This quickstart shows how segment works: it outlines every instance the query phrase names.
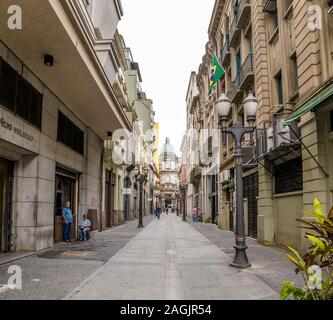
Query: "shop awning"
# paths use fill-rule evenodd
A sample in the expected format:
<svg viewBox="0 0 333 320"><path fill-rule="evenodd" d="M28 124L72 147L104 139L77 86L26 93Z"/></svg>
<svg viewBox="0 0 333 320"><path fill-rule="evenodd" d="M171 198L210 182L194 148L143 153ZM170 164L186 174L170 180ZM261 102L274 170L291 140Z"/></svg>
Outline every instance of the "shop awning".
<svg viewBox="0 0 333 320"><path fill-rule="evenodd" d="M297 120L303 115L308 112L308 111L313 110L316 108L323 102L330 97L333 96L333 83L331 83L331 84L322 90L311 99L301 106L294 112L284 121L284 125L287 125Z"/></svg>

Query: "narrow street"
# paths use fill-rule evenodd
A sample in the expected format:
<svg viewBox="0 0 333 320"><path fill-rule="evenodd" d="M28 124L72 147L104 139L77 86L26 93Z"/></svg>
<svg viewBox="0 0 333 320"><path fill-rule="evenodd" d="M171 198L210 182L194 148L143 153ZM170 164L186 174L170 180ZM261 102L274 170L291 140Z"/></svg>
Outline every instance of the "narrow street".
<svg viewBox="0 0 333 320"><path fill-rule="evenodd" d="M155 220L151 217L145 217L145 229L137 229L137 220L96 235L87 243L62 244L36 255L11 263L21 267L23 274L23 290L8 290L0 294L0 299L83 299L142 300L184 299L188 300L277 299L281 281L294 279L292 268L279 249L259 245L256 241L249 239L249 258L254 266L248 270L240 270L229 267L233 254L233 233L218 230L214 225L197 223L183 223L181 217L171 214L161 216L161 220ZM10 264L0 265L0 283L5 283L9 276L6 272Z"/></svg>

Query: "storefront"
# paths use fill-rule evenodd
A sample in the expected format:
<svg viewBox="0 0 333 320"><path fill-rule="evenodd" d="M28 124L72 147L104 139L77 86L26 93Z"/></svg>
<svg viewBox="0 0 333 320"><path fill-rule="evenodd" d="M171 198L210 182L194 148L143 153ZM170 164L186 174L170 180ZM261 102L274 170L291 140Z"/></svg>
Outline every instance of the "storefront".
<svg viewBox="0 0 333 320"><path fill-rule="evenodd" d="M70 202L70 207L74 215L74 219L72 225L71 238L74 239L76 238L78 220L77 222L78 211L77 210L78 206L79 174L65 169L58 166L56 169L56 173L55 184L56 188L55 195L55 211L54 234L54 243L63 242L63 226L62 211L66 203Z"/></svg>

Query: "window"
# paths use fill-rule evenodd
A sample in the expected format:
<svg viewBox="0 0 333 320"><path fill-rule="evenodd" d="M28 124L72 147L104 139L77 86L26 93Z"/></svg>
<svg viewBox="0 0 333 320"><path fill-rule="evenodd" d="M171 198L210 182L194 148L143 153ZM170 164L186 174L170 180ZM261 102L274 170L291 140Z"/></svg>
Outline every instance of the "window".
<svg viewBox="0 0 333 320"><path fill-rule="evenodd" d="M5 107L12 111L15 111L15 101L16 87L16 83L17 75L14 69L11 68L8 64L4 62L0 58L0 104Z"/></svg>
<svg viewBox="0 0 333 320"><path fill-rule="evenodd" d="M269 30L269 32L272 36L274 39L277 34L279 26L278 14L277 1L275 0L266 0L264 3L264 12L267 12L268 14Z"/></svg>
<svg viewBox="0 0 333 320"><path fill-rule="evenodd" d="M238 74L240 72L242 65L241 51L240 48L236 55L236 74Z"/></svg>
<svg viewBox="0 0 333 320"><path fill-rule="evenodd" d="M278 104L281 105L285 104L284 103L283 88L283 86L282 76L281 72L275 77L277 92Z"/></svg>
<svg viewBox="0 0 333 320"><path fill-rule="evenodd" d="M0 104L22 118L40 129L41 127L41 122L42 106L43 96L35 89L7 63L0 58Z"/></svg>
<svg viewBox="0 0 333 320"><path fill-rule="evenodd" d="M62 143L74 150L82 155L84 155L84 132L79 128L61 112L59 110L58 117L58 127L57 140Z"/></svg>
<svg viewBox="0 0 333 320"><path fill-rule="evenodd" d="M272 13L272 17L274 25L274 27L276 30L279 26L278 16L278 12L276 9L276 11Z"/></svg>
<svg viewBox="0 0 333 320"><path fill-rule="evenodd" d="M297 62L296 53L294 53L291 57L290 61L291 63L291 80L292 92L294 95L297 91L298 92L299 85L298 82L298 77Z"/></svg>
<svg viewBox="0 0 333 320"><path fill-rule="evenodd" d="M286 162L280 165L275 167L275 193L279 194L284 193L297 191L301 191L303 188L302 165L302 157L297 158Z"/></svg>

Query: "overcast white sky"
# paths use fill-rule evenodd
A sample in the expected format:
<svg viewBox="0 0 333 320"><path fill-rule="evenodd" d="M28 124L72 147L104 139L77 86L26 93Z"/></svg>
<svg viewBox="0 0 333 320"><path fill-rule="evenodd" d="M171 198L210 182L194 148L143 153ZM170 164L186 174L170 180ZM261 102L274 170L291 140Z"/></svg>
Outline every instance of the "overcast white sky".
<svg viewBox="0 0 333 320"><path fill-rule="evenodd" d="M197 71L202 59L208 39L208 28L215 0L122 0L124 15L119 25L119 30L124 37L127 46L131 48L134 59L139 63L143 79L142 86L148 97L153 100L156 113L156 120L160 125L160 149L166 137L170 137L172 143L175 147L178 155L182 138L186 128L186 93L191 71Z"/></svg>

